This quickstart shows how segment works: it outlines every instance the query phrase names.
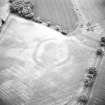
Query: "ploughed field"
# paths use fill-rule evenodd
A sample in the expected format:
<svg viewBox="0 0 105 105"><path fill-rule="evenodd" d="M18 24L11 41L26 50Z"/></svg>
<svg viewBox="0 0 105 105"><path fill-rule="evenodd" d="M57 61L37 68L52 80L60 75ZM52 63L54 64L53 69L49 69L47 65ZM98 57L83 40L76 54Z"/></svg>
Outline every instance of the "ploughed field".
<svg viewBox="0 0 105 105"><path fill-rule="evenodd" d="M35 7L34 9L35 17L39 16L43 19L42 20L46 21L50 21L53 22L51 23L55 25L59 24L57 25L62 25L64 30L68 30L66 31L69 32L75 31L73 30L77 27L78 23L78 19L76 14L74 10L73 11L73 6L71 0L58 0L60 1L56 0L49 0L51 1L47 0L43 1L45 0L31 0L29 1L33 1L32 2Z"/></svg>
<svg viewBox="0 0 105 105"><path fill-rule="evenodd" d="M95 22L96 24L96 22L100 24L103 28L104 30L105 24L105 0L77 0L77 1L79 5L79 6L87 19L92 22Z"/></svg>

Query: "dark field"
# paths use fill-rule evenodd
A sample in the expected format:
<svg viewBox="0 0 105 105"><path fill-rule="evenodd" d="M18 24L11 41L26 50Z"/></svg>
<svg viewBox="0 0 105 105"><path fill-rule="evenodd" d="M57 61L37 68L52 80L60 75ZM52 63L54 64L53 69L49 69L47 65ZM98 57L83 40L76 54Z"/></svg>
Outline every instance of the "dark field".
<svg viewBox="0 0 105 105"><path fill-rule="evenodd" d="M77 17L74 11L73 10L73 6L70 0L31 0L32 2L35 6L34 10L35 14L35 16L40 16L43 20L48 21L50 21L54 24L58 24L62 25L65 30L72 31L76 28L78 21Z"/></svg>

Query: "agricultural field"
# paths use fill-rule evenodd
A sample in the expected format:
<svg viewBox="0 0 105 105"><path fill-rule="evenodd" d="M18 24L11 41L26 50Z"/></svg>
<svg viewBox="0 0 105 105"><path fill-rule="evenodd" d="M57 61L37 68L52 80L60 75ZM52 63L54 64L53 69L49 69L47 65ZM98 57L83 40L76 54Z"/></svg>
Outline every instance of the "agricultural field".
<svg viewBox="0 0 105 105"><path fill-rule="evenodd" d="M40 16L43 20L47 21L51 21L53 24L57 24L62 25L65 30L68 30L68 32L72 32L77 26L78 24L78 19L73 9L73 6L70 0L44 0L46 1L42 0L31 0L35 7L34 10L35 16Z"/></svg>
<svg viewBox="0 0 105 105"><path fill-rule="evenodd" d="M7 17L9 13L9 5L8 0L0 0L0 19L6 20Z"/></svg>
<svg viewBox="0 0 105 105"><path fill-rule="evenodd" d="M105 25L105 1L103 0L77 0L78 4L85 16L88 20L94 23L99 23L104 29Z"/></svg>
<svg viewBox="0 0 105 105"><path fill-rule="evenodd" d="M104 68L105 58L104 60L105 47L104 24L104 6L100 6L104 4L103 0L91 0L89 1L83 0L30 0L34 6L34 18L39 17L41 18L43 22L32 20L25 19L21 16L14 14L10 13L8 14L8 8L9 4L5 1L0 0L1 5L0 10L0 18L6 20L5 23L1 29L0 36L0 104L7 105L87 105L105 105L104 95L105 82L104 72L105 74ZM64 30L66 30L69 32L67 35L63 35L60 31L55 30L47 25L46 24L49 20L52 25L62 25ZM22 9L19 8L23 5L14 5L21 11L16 11L17 13L22 12L27 14L27 8L22 7Z"/></svg>
<svg viewBox="0 0 105 105"><path fill-rule="evenodd" d="M85 72L89 65L94 65L97 60L97 59L94 54L95 52L95 48L90 45L90 46L85 45L74 36L70 37L63 36L61 33L40 24L24 20L24 19L17 17L11 15L11 16L7 22L8 24L4 27L2 33L1 31L2 39L0 45L0 59L1 57L0 64L1 73L0 92L0 97L2 97L13 105L16 104L16 105L24 103L26 103L26 105L35 105L33 104L41 105L45 104L46 105L53 104L51 105L57 104L55 105L63 104L67 103L72 104L75 100L77 96L76 95L80 94L82 87L82 82Z"/></svg>

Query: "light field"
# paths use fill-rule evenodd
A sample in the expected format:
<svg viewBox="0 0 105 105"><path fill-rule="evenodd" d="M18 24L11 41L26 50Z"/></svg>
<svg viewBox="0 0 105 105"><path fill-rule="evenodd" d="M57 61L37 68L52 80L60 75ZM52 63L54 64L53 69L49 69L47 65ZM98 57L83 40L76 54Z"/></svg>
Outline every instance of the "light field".
<svg viewBox="0 0 105 105"><path fill-rule="evenodd" d="M29 104L30 105L45 105L54 104L58 105L65 102L65 100L70 102L71 103L76 97L81 87L81 84L84 77L85 71L90 65L94 65L96 60L97 60L94 54L95 53L95 49L94 48L90 48L81 43L82 42L77 40L75 36L67 37L43 25L35 23L13 16L12 18L10 17L7 23L2 32L2 38L0 43L1 53L0 51L0 56L2 59L0 61L0 66L1 76L2 80L0 84L0 97L2 97L6 99L13 104L14 103L18 103L25 102ZM41 41L45 40L45 44L44 41L41 46L45 45L47 40L48 41L53 45L52 41L53 39L56 47L52 47L45 51L43 49L40 57L41 58L39 58L41 62L37 63L35 59L39 56L34 56L33 57L34 53L40 55L35 45ZM65 56L58 56L56 57L60 57L59 60L56 60L57 63L62 62L65 58L68 59L64 61L63 64L59 65L51 61L50 63L48 62L49 58L46 57L46 51L48 55L52 60L53 56L55 60L56 54L61 54L58 49L56 53L51 51L53 51L57 47L58 43L61 44L62 48L66 48L67 52L61 52L65 54ZM49 56L51 52L52 56ZM47 59L43 59L44 56ZM50 51L49 53L48 50L50 50ZM6 64L7 66L4 65Z"/></svg>

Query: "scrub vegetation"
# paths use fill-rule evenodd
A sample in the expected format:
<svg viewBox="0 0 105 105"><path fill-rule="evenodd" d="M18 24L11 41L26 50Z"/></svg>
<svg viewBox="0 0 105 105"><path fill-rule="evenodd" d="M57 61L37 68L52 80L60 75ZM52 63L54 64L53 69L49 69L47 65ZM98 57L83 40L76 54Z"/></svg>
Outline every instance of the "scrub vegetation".
<svg viewBox="0 0 105 105"><path fill-rule="evenodd" d="M32 3L30 1L18 0L9 0L10 4L10 12L19 16L24 17L22 18L33 20L34 16L33 7Z"/></svg>

